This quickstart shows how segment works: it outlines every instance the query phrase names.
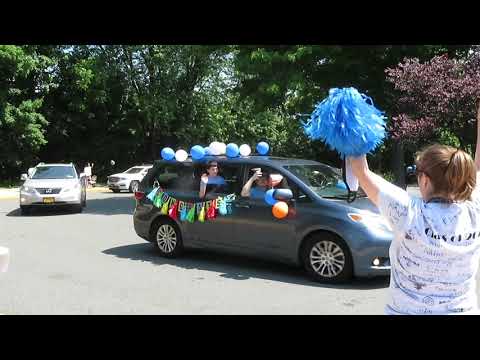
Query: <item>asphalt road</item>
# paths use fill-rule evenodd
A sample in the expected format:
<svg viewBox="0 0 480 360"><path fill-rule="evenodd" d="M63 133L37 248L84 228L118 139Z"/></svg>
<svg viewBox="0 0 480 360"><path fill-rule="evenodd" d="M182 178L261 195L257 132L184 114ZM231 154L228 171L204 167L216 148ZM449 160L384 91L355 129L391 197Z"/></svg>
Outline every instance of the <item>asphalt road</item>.
<svg viewBox="0 0 480 360"><path fill-rule="evenodd" d="M0 199L0 245L10 248L10 265L7 273L0 273L0 313L9 314L382 314L387 292L388 278L358 279L347 285L323 285L308 280L302 270L284 265L251 259L200 252L187 252L183 258L170 260L158 256L154 247L137 236L133 229L132 218L134 202L131 194L97 193L88 193L87 207L82 214L74 214L67 211L49 211L21 217L17 200Z"/></svg>

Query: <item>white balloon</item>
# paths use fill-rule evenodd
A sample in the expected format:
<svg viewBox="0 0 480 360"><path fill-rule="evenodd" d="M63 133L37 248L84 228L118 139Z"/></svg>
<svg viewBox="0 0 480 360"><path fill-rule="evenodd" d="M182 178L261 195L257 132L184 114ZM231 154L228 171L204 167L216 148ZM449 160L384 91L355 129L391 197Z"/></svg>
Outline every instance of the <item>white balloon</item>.
<svg viewBox="0 0 480 360"><path fill-rule="evenodd" d="M240 155L243 156L249 156L251 153L251 149L249 145L247 144L242 144L239 148Z"/></svg>
<svg viewBox="0 0 480 360"><path fill-rule="evenodd" d="M188 153L184 150L182 149L178 149L175 154L175 158L176 160L181 162L185 161L188 157Z"/></svg>
<svg viewBox="0 0 480 360"><path fill-rule="evenodd" d="M221 153L222 148L220 143L216 141L213 141L209 146L210 151L211 155L220 155Z"/></svg>
<svg viewBox="0 0 480 360"><path fill-rule="evenodd" d="M220 143L220 155L222 155L226 154L226 144L224 143Z"/></svg>

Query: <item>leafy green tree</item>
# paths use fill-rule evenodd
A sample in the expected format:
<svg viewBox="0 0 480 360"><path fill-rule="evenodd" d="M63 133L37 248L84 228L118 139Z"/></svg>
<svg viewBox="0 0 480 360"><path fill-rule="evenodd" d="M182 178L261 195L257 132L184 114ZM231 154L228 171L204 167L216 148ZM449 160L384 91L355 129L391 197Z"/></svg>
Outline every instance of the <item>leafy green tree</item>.
<svg viewBox="0 0 480 360"><path fill-rule="evenodd" d="M36 52L35 47L27 46L0 45L0 138L2 142L2 151L0 155L0 178L10 178L19 176L24 167L35 160L35 154L46 144L45 131L48 121L40 111L44 95L48 93L51 79L48 75L48 70L52 65L51 59Z"/></svg>

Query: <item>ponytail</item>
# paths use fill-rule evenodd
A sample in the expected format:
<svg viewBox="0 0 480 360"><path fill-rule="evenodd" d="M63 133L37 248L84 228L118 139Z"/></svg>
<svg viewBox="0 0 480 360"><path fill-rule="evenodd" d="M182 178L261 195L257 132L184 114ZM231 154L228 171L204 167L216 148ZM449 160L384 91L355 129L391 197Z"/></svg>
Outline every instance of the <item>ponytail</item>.
<svg viewBox="0 0 480 360"><path fill-rule="evenodd" d="M445 171L445 180L447 184L447 193L452 200L457 201L462 201L469 200L476 184L476 175L475 166L472 159L468 154L461 150L457 149L451 156Z"/></svg>
<svg viewBox="0 0 480 360"><path fill-rule="evenodd" d="M476 185L476 167L474 162L470 155L460 149L455 148L443 145L431 145L417 155L417 167L421 169L427 174L431 181L433 188L435 194L442 195L453 201L462 201L469 200Z"/></svg>

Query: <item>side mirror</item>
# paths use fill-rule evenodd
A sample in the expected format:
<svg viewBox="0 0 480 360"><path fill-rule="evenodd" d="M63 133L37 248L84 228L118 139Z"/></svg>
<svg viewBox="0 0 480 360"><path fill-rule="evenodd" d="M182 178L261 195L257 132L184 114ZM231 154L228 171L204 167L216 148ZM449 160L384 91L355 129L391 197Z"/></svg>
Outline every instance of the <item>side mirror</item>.
<svg viewBox="0 0 480 360"><path fill-rule="evenodd" d="M273 198L280 201L289 201L293 199L293 194L291 190L289 189L277 189L274 191Z"/></svg>
<svg viewBox="0 0 480 360"><path fill-rule="evenodd" d="M33 175L35 168L29 168L27 172L29 177L31 177Z"/></svg>
<svg viewBox="0 0 480 360"><path fill-rule="evenodd" d="M26 181L28 179L28 175L26 174L21 174L21 179L20 177L21 181Z"/></svg>

